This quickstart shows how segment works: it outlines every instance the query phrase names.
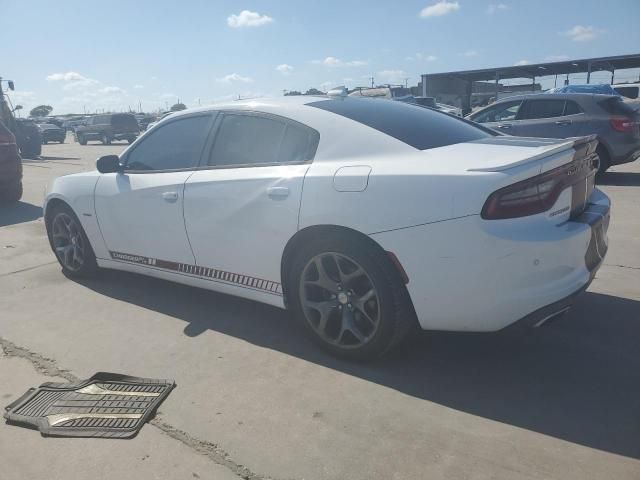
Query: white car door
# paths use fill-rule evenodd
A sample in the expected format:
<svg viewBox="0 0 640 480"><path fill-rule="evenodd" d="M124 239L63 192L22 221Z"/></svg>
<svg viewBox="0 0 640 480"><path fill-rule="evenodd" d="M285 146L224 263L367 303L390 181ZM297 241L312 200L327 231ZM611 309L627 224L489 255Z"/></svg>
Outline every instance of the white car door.
<svg viewBox="0 0 640 480"><path fill-rule="evenodd" d="M213 114L208 113L197 115L181 116L155 129L144 137L121 157L124 168L122 172L102 175L97 184L95 192L95 208L100 229L112 260L176 269L175 263L193 265L194 259L184 227L183 206L184 183L197 167L213 123Z"/></svg>
<svg viewBox="0 0 640 480"><path fill-rule="evenodd" d="M184 206L185 224L197 264L207 278L218 284L220 289L247 297L278 304L282 302L282 288L280 284L280 261L285 245L298 229L298 217L304 176L315 153L320 135L311 128L283 118L262 114L226 112L218 116L214 143L201 168L186 181Z"/></svg>

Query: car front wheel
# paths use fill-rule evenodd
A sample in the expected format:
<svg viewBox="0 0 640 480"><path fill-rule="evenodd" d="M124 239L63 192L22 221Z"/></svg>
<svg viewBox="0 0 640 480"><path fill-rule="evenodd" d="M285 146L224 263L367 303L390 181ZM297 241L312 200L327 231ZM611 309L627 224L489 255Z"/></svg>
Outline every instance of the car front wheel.
<svg viewBox="0 0 640 480"><path fill-rule="evenodd" d="M358 239L341 235L312 242L301 249L292 266L292 282L288 289L294 314L302 323L313 341L335 355L354 360L367 360L380 356L399 344L416 320L405 288L386 255L378 248Z"/></svg>
<svg viewBox="0 0 640 480"><path fill-rule="evenodd" d="M70 208L65 206L60 206L55 209L47 223L47 231L52 248L64 272L70 276L88 276L94 273L97 269L96 258L89 241L79 221L76 216Z"/></svg>

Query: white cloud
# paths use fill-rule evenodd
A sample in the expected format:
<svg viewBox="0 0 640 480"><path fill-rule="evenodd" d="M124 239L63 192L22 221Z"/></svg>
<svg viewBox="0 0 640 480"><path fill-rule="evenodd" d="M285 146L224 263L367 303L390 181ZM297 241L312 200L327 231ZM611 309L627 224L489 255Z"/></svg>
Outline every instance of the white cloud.
<svg viewBox="0 0 640 480"><path fill-rule="evenodd" d="M100 89L99 92L105 94L122 94L126 93L124 90L118 87L114 86L107 86L105 87Z"/></svg>
<svg viewBox="0 0 640 480"><path fill-rule="evenodd" d="M144 87L144 85L138 84L137 84L132 87L135 89L143 89Z"/></svg>
<svg viewBox="0 0 640 480"><path fill-rule="evenodd" d="M377 77L383 81L393 83L403 83L407 75L403 70L395 69L387 69L389 70L384 70L377 72Z"/></svg>
<svg viewBox="0 0 640 480"><path fill-rule="evenodd" d="M460 55L467 57L474 57L478 55L478 52L475 50L469 50L464 52Z"/></svg>
<svg viewBox="0 0 640 480"><path fill-rule="evenodd" d="M592 26L587 26L577 25L562 34L569 37L573 41L578 42L582 42L591 40L603 33L603 30L597 29Z"/></svg>
<svg viewBox="0 0 640 480"><path fill-rule="evenodd" d="M62 73L54 73L47 76L45 80L55 82L59 81L64 82L63 90L71 90L79 88L85 88L99 83L98 81L84 76L78 73L73 71Z"/></svg>
<svg viewBox="0 0 640 480"><path fill-rule="evenodd" d="M46 79L49 81L80 81L85 80L88 78L76 72L70 71L65 73L54 73L47 76Z"/></svg>
<svg viewBox="0 0 640 480"><path fill-rule="evenodd" d="M290 65L286 64L281 64L275 67L275 69L279 72L284 75L289 75L294 69L294 67Z"/></svg>
<svg viewBox="0 0 640 480"><path fill-rule="evenodd" d="M273 22L273 18L266 15L261 15L258 13L247 10L243 10L238 15L234 14L230 15L227 19L227 23L231 28L254 27L261 26Z"/></svg>
<svg viewBox="0 0 640 480"><path fill-rule="evenodd" d="M343 61L335 57L329 56L322 60L313 60L312 63L324 65L328 67L355 67L368 65L366 61L359 60L347 61Z"/></svg>
<svg viewBox="0 0 640 480"><path fill-rule="evenodd" d="M525 59L519 61L514 64L516 66L523 66L528 65L531 63L527 60L523 60Z"/></svg>
<svg viewBox="0 0 640 480"><path fill-rule="evenodd" d="M509 6L503 3L499 3L497 4L489 4L487 8L487 14L492 15L496 13L497 12L506 10L510 8Z"/></svg>
<svg viewBox="0 0 640 480"><path fill-rule="evenodd" d="M444 0L442 0L437 3L428 6L422 9L419 14L420 17L425 18L442 16L459 10L460 6L458 2L451 2Z"/></svg>
<svg viewBox="0 0 640 480"><path fill-rule="evenodd" d="M405 57L405 60L410 61L415 61L413 60L421 61L425 61L430 62L434 61L438 59L438 57L433 55L425 55L421 53L417 53L414 55Z"/></svg>
<svg viewBox="0 0 640 480"><path fill-rule="evenodd" d="M249 83L253 82L253 78L242 76L236 73L232 73L220 78L217 78L216 81L222 83Z"/></svg>
<svg viewBox="0 0 640 480"><path fill-rule="evenodd" d="M544 61L549 62L557 62L562 61L569 60L570 56L562 54L564 55L552 55L545 57Z"/></svg>

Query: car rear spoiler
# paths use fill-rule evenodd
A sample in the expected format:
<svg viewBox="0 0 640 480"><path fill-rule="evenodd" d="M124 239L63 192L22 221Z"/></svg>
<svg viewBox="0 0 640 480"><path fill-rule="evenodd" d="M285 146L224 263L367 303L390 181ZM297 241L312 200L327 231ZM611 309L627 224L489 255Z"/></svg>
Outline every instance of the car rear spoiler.
<svg viewBox="0 0 640 480"><path fill-rule="evenodd" d="M543 147L538 147L542 150L538 153L504 165L474 168L469 168L468 171L481 172L496 172L508 170L512 168L527 164L532 163L560 152L573 149L580 153L580 157L584 155L588 155L594 152L597 146L598 142L595 134L581 137L570 137L559 143L553 143ZM525 139L518 137L512 137L514 141L521 141ZM506 137L500 137L502 142L509 142L510 138L505 140Z"/></svg>

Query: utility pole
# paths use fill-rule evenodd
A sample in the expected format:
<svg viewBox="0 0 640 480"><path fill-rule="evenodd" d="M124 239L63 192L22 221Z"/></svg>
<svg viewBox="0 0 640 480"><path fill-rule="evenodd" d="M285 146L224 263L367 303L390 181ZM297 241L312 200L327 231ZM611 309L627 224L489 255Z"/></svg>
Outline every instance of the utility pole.
<svg viewBox="0 0 640 480"><path fill-rule="evenodd" d="M404 78L405 84L405 88L408 88L408 82L409 78Z"/></svg>
<svg viewBox="0 0 640 480"><path fill-rule="evenodd" d="M372 76L373 77L369 77L371 81L371 88L374 88L374 77Z"/></svg>

